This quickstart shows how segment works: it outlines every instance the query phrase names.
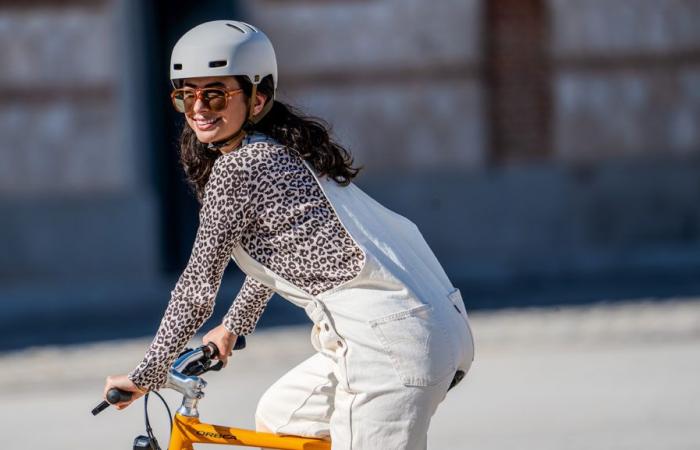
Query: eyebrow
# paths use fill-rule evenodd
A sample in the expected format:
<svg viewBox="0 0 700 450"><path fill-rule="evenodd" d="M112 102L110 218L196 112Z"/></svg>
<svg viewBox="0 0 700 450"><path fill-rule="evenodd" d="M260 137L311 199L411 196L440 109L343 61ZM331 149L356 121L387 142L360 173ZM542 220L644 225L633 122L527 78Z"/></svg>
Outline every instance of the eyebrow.
<svg viewBox="0 0 700 450"><path fill-rule="evenodd" d="M226 87L226 85L224 83L220 82L213 82L205 85L204 87ZM196 88L197 86L193 84L189 83L185 83L185 86L190 87Z"/></svg>

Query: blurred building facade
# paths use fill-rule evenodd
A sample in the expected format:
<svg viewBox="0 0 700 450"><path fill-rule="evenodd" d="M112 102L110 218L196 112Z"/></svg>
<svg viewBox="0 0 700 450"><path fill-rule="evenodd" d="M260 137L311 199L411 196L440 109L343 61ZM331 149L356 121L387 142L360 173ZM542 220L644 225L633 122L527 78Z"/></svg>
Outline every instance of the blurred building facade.
<svg viewBox="0 0 700 450"><path fill-rule="evenodd" d="M122 0L0 2L0 130L0 283L4 297L31 316L33 299L53 303L57 311L66 297L77 298L76 305L103 303L111 294L98 298L84 293L100 289L146 302L157 292L159 306L167 299L167 286L185 265L196 226L196 205L177 171L175 119L167 100L167 58L176 37L197 22L222 17L240 18L259 25L274 41L280 64L280 97L331 123L339 140L349 147L363 171L356 183L384 204L416 222L456 283L464 288L482 283L504 285L523 279L555 280L629 274L700 272L700 5L695 0L453 0L253 1L200 3ZM477 306L500 306L486 300Z"/></svg>
<svg viewBox="0 0 700 450"><path fill-rule="evenodd" d="M698 155L700 148L700 3L692 1L622 0L613 3L593 0L392 1L340 2L246 2L252 20L269 33L279 49L282 94L328 120L367 170L358 182L390 206L414 219L454 277L466 284L486 280L500 282L524 278L554 278L700 269L700 193Z"/></svg>
<svg viewBox="0 0 700 450"><path fill-rule="evenodd" d="M51 278L155 276L157 266L157 228L158 207L144 172L145 159L136 134L138 125L130 111L135 80L123 75L133 72L133 52L140 48L129 40L132 34L123 3L115 1L81 2L33 2L0 3L0 78L2 105L0 123L2 134L0 174L0 206L1 228L0 277L3 282L38 281Z"/></svg>

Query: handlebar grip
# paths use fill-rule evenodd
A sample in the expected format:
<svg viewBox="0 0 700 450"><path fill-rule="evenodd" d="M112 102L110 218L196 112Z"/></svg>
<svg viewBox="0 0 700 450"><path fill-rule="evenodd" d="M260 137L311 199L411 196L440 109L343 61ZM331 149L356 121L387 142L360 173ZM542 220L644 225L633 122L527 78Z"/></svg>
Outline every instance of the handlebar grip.
<svg viewBox="0 0 700 450"><path fill-rule="evenodd" d="M102 402L92 409L92 415L95 416L111 405L106 401L102 401Z"/></svg>
<svg viewBox="0 0 700 450"><path fill-rule="evenodd" d="M103 401L99 404L91 411L93 416L95 416L110 406L110 404L114 404L123 401L127 401L131 399L132 393L127 391L123 391L117 388L113 388L108 391L106 396L107 400Z"/></svg>
<svg viewBox="0 0 700 450"><path fill-rule="evenodd" d="M209 342L204 346L205 356L209 358L214 358L218 356L220 352L216 344L212 342ZM236 342L234 344L232 350L243 350L246 346L246 340L245 336L237 336ZM208 348L210 353L207 353L207 348Z"/></svg>
<svg viewBox="0 0 700 450"><path fill-rule="evenodd" d="M241 350L245 348L246 346L246 340L245 336L239 335L241 336L237 336L237 340L234 344L233 350Z"/></svg>
<svg viewBox="0 0 700 450"><path fill-rule="evenodd" d="M202 348L204 352L204 356L208 358L215 358L220 353L218 347L215 343L211 342L209 342L204 346Z"/></svg>
<svg viewBox="0 0 700 450"><path fill-rule="evenodd" d="M107 401L111 404L115 404L120 402L129 401L132 397L132 393L128 391L124 391L117 388L111 388L107 393L106 397Z"/></svg>

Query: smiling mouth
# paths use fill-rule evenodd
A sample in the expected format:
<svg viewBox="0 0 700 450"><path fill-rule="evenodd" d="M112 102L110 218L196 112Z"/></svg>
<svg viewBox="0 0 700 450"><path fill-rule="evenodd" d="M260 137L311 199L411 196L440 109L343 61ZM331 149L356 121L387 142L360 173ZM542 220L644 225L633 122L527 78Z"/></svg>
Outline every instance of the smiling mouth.
<svg viewBox="0 0 700 450"><path fill-rule="evenodd" d="M216 118L214 119L193 119L197 128L200 130L205 131L213 128L219 123L220 119L221 118Z"/></svg>

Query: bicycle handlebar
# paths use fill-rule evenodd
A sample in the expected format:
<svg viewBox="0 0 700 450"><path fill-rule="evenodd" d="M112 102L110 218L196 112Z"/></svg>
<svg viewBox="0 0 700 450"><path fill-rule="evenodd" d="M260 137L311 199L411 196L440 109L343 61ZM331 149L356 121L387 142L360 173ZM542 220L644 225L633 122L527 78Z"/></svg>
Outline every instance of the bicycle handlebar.
<svg viewBox="0 0 700 450"><path fill-rule="evenodd" d="M130 400L132 397L132 392L126 391L121 390L117 388L113 388L108 391L106 396L107 400L110 404L114 404Z"/></svg>
<svg viewBox="0 0 700 450"><path fill-rule="evenodd" d="M106 395L106 400L97 405L92 411L93 416L97 415L112 404L130 400L132 396L132 392L126 391L116 388L111 388Z"/></svg>
<svg viewBox="0 0 700 450"><path fill-rule="evenodd" d="M182 371L184 375L200 375L205 372L211 370L217 371L221 369L222 363L210 366L211 359L217 357L220 353L218 348L212 341L196 349L186 349L176 361L182 360L183 357L193 353L201 351L203 356L195 361L187 365ZM132 392L126 391L116 388L111 388L106 395L106 400L97 405L92 411L92 415L95 416L113 404L130 400L132 397ZM233 348L233 350L240 350L246 347L246 341L244 336L238 336Z"/></svg>

